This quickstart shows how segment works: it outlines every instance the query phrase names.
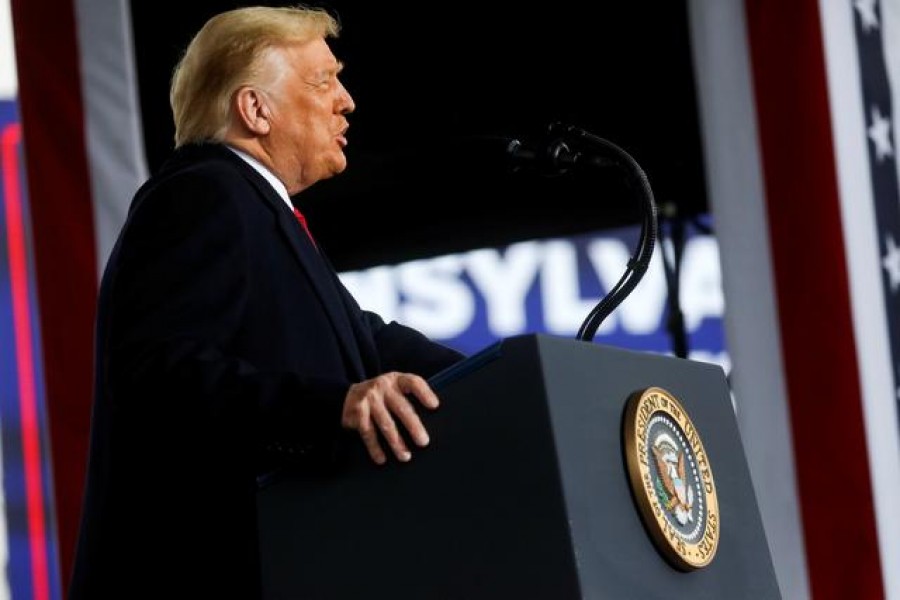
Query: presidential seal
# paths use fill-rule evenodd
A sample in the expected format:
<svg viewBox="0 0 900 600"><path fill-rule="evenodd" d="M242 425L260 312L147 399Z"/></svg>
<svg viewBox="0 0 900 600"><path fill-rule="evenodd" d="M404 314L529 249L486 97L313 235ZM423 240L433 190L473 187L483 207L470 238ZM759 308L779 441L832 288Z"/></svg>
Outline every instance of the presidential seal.
<svg viewBox="0 0 900 600"><path fill-rule="evenodd" d="M633 394L627 402L624 425L624 449L632 491L644 523L661 554L676 568L686 571L706 567L716 555L721 525L716 489L709 458L704 449L700 435L681 404L666 390L655 386Z"/></svg>

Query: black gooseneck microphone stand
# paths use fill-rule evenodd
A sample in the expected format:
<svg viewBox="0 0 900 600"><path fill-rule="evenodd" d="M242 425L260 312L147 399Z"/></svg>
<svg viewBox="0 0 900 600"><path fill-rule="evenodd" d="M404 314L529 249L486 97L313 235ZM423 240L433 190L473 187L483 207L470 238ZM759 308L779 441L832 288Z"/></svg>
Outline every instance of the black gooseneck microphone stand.
<svg viewBox="0 0 900 600"><path fill-rule="evenodd" d="M547 140L534 152L515 142L507 150L516 158L535 159L546 173L558 174L574 167L584 166L598 169L615 168L624 171L628 186L640 196L642 214L640 237L624 273L615 285L590 312L578 330L577 339L591 342L601 324L632 291L643 277L650 263L658 235L657 210L652 190L647 176L635 159L619 146L605 139L573 126L555 123L548 128Z"/></svg>

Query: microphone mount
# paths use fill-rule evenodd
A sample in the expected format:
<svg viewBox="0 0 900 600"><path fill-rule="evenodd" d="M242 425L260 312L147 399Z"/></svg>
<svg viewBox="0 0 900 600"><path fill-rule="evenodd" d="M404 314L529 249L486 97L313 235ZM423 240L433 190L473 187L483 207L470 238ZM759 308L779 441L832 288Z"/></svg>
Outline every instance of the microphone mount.
<svg viewBox="0 0 900 600"><path fill-rule="evenodd" d="M651 260L658 235L657 209L648 177L634 158L616 144L576 127L560 123L554 123L548 127L544 137L538 144L528 145L516 139L508 140L506 152L515 170L528 167L535 167L544 175L557 176L582 167L597 169L615 168L624 171L629 188L638 194L641 208L641 233L635 249L622 276L603 298L590 312L578 330L577 339L590 342L603 322L633 290L645 274Z"/></svg>

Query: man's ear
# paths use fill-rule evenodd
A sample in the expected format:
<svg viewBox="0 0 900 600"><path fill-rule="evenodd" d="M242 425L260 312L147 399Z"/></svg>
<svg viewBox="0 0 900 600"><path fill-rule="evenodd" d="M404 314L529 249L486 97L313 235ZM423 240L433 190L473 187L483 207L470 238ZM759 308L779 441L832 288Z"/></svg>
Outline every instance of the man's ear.
<svg viewBox="0 0 900 600"><path fill-rule="evenodd" d="M261 91L252 87L246 86L241 88L235 93L234 104L237 115L243 125L251 132L256 135L267 135L271 128L270 118L271 112L267 104L267 98Z"/></svg>

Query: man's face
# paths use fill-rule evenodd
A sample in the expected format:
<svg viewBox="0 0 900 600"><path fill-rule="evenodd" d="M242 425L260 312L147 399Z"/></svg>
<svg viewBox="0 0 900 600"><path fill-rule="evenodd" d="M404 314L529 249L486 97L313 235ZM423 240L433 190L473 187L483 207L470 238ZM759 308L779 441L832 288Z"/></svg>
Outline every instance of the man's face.
<svg viewBox="0 0 900 600"><path fill-rule="evenodd" d="M347 143L345 135L348 125L345 115L356 108L353 100L338 78L341 66L323 39L318 39L305 44L273 49L263 62L265 71L264 78L270 116L271 129L264 143L272 160L275 172L282 180L292 195L321 180L342 172L348 164L343 150Z"/></svg>

